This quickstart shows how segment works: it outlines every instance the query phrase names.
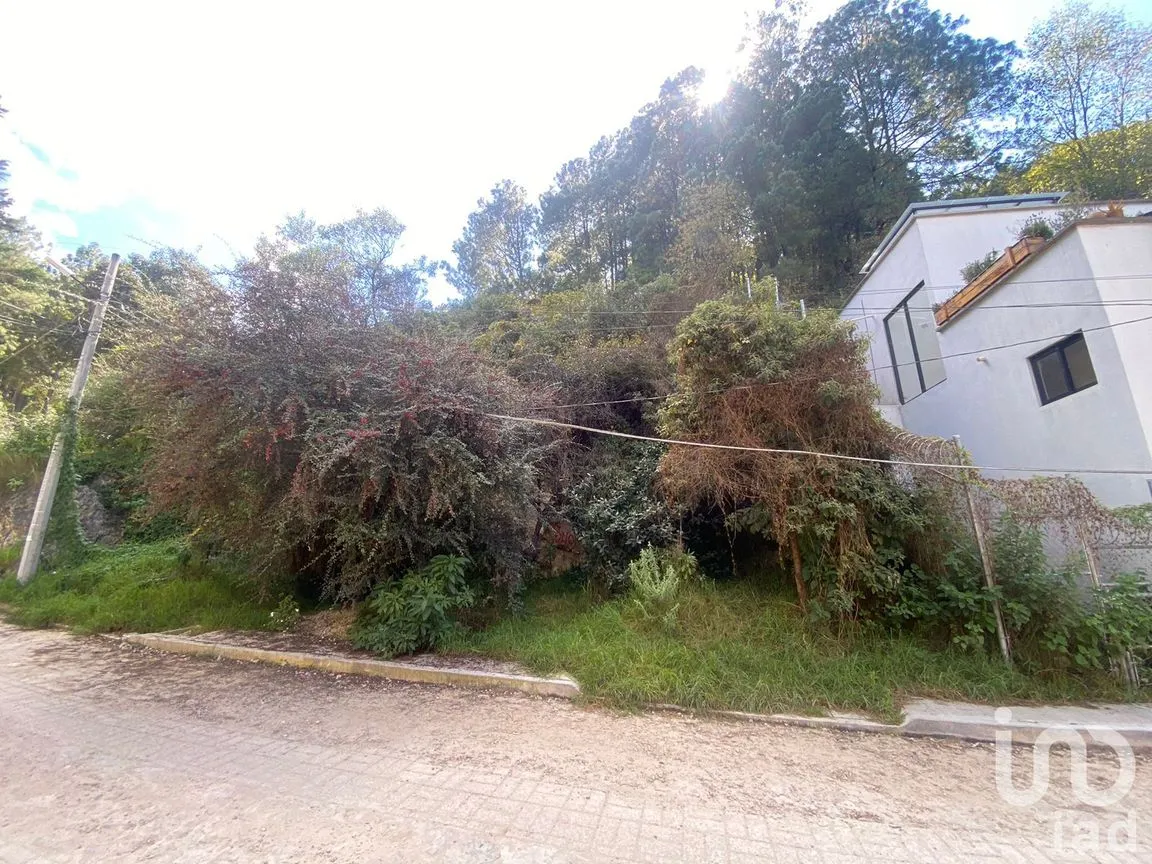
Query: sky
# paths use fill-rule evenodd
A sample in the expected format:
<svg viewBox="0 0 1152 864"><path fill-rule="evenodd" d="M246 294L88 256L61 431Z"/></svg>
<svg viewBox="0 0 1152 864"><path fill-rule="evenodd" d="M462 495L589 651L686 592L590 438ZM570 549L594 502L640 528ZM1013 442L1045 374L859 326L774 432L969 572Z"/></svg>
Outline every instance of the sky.
<svg viewBox="0 0 1152 864"><path fill-rule="evenodd" d="M16 213L27 216L60 255L93 240L108 252L147 252L150 244L199 249L206 261L220 264L249 249L255 239L301 209L322 222L338 221L364 209L387 206L407 227L397 258L447 259L471 209L501 178L511 178L539 196L563 162L583 154L599 137L626 125L639 107L654 99L663 80L691 64L706 70L703 99L717 99L742 61L738 46L761 4L723 0L695 4L628 0L435 2L244 2L148 3L1 0L0 103L10 112L0 122L0 158L9 159ZM934 0L933 7L968 17L971 34L1022 41L1033 21L1051 9L1051 0ZM1117 4L1139 19L1152 18L1152 0L1123 0ZM836 9L838 0L813 0L808 17L814 22ZM436 280L429 296L441 301L450 288Z"/></svg>

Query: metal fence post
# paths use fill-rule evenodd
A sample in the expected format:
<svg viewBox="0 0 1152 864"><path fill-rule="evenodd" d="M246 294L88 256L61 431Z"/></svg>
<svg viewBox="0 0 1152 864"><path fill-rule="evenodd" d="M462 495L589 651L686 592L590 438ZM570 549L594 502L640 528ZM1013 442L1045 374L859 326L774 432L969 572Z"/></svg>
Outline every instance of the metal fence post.
<svg viewBox="0 0 1152 864"><path fill-rule="evenodd" d="M1008 667L1013 665L1009 640L999 600L995 592L996 588L992 564L981 522L978 515L974 496L969 478L966 476L962 478L969 512L984 574L985 585L992 594L992 600L998 639L1003 657ZM952 440L956 447L958 457L962 457L962 449L959 436L953 436Z"/></svg>

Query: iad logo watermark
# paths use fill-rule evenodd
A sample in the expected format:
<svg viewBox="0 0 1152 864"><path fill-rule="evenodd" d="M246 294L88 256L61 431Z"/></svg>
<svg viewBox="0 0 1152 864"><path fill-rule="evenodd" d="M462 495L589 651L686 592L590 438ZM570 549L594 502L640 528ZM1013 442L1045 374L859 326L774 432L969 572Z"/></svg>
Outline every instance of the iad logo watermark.
<svg viewBox="0 0 1152 864"><path fill-rule="evenodd" d="M1097 808L1117 808L1131 791L1135 779L1136 762L1132 748L1122 734L1110 728L1094 727L1082 731L1069 727L1047 727L1036 737L1032 751L1033 768L1030 786L1018 789L1013 778L1013 732L1009 729L996 731L996 786L1002 800L1017 807L1032 807L1040 803L1049 791L1050 777L1050 752L1053 745L1062 744L1068 747L1070 778L1073 795L1079 804ZM1108 850L1117 851L1128 848L1133 842L1132 812L1126 811L1095 816L1081 810L1058 810L1053 822L1053 841L1058 851L1070 848L1085 851ZM1087 744L1083 733L1087 734L1095 745L1112 749L1118 760L1118 772L1107 789L1089 784ZM1007 708L998 708L994 714L997 725L1002 727L1011 724L1012 712Z"/></svg>

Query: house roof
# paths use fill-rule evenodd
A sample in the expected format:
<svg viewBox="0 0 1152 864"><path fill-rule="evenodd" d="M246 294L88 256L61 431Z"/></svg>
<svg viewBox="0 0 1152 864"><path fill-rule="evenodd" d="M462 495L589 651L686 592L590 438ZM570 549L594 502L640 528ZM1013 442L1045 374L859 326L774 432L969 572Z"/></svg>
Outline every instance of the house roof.
<svg viewBox="0 0 1152 864"><path fill-rule="evenodd" d="M860 270L860 274L866 276L917 215L930 212L963 209L1003 209L1028 205L1049 204L1058 204L1069 193L1059 192L987 197L920 202L910 204L890 229Z"/></svg>

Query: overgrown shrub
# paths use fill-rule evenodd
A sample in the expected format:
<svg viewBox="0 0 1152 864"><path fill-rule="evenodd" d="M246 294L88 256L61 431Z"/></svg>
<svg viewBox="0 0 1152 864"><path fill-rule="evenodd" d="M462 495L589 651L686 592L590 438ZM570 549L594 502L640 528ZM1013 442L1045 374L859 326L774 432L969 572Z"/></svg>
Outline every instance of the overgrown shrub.
<svg viewBox="0 0 1152 864"><path fill-rule="evenodd" d="M455 628L454 613L473 604L474 595L465 578L470 562L466 558L450 555L435 556L423 569L411 571L398 581L379 585L363 605L361 614L352 632L353 641L358 647L390 657L432 648Z"/></svg>
<svg viewBox="0 0 1152 864"><path fill-rule="evenodd" d="M665 448L656 444L611 441L601 443L591 451L585 472L564 494L562 512L574 529L585 555L585 564L592 576L611 589L620 587L622 575L629 561L637 556L647 546L666 546L675 539L674 514L667 501L655 488L656 470Z"/></svg>
<svg viewBox="0 0 1152 864"><path fill-rule="evenodd" d="M322 251L266 242L234 271L229 291L206 285L180 309L155 309L164 326L149 326L128 356L127 377L155 444L145 479L152 509L176 513L205 541L251 554L254 572L296 570L334 599L353 599L442 553L465 555L495 584L513 591L522 579L543 499L537 472L550 445L540 429L490 418L487 413L523 414L547 398L521 385L475 351L444 334L407 332L389 321L350 280L345 266Z"/></svg>
<svg viewBox="0 0 1152 864"><path fill-rule="evenodd" d="M965 265L961 269L960 274L965 284L971 283L991 267L999 258L1001 253L996 250L992 250L984 256L974 260Z"/></svg>
<svg viewBox="0 0 1152 864"><path fill-rule="evenodd" d="M771 539L789 564L801 605L817 615L855 618L871 594L894 580L903 559L900 536L918 528L921 518L910 495L882 465L777 452L749 452L753 448L837 454L866 459L890 456L893 431L873 409L874 386L863 361L866 344L854 338L850 327L827 312L814 312L802 319L765 302L716 301L703 304L679 325L671 350L677 369L678 393L663 404L659 413L661 431L669 437L751 448L747 450L671 446L659 466L665 491L688 508L706 502L729 514L729 525Z"/></svg>
<svg viewBox="0 0 1152 864"><path fill-rule="evenodd" d="M657 622L668 629L674 629L678 607L677 598L681 590L686 584L699 578L699 573L695 556L676 548L657 550L650 545L643 549L638 558L628 565L627 578L634 604L646 621Z"/></svg>
<svg viewBox="0 0 1152 864"><path fill-rule="evenodd" d="M301 615L300 608L295 598L290 595L285 595L269 615L271 629L286 631L291 629L299 622Z"/></svg>
<svg viewBox="0 0 1152 864"><path fill-rule="evenodd" d="M1096 637L1094 644L1101 649L1099 654L1086 653L1076 658L1081 664L1103 666L1106 660L1119 660L1128 650L1147 661L1152 639L1152 597L1148 580L1144 573L1118 575L1112 584L1095 590L1093 609L1086 622L1086 630Z"/></svg>
<svg viewBox="0 0 1152 864"><path fill-rule="evenodd" d="M1080 561L1073 559L1064 568L1049 565L1039 531L1004 517L997 524L990 543L997 587L989 591L984 582L982 567L974 543L958 540L945 555L942 568L928 572L914 566L907 570L886 614L923 634L968 650L996 651L997 638L992 599L998 598L1017 664L1036 670L1079 668L1105 670L1126 651L1152 643L1152 605L1142 576L1120 575L1113 585L1090 591L1081 588L1077 581Z"/></svg>

